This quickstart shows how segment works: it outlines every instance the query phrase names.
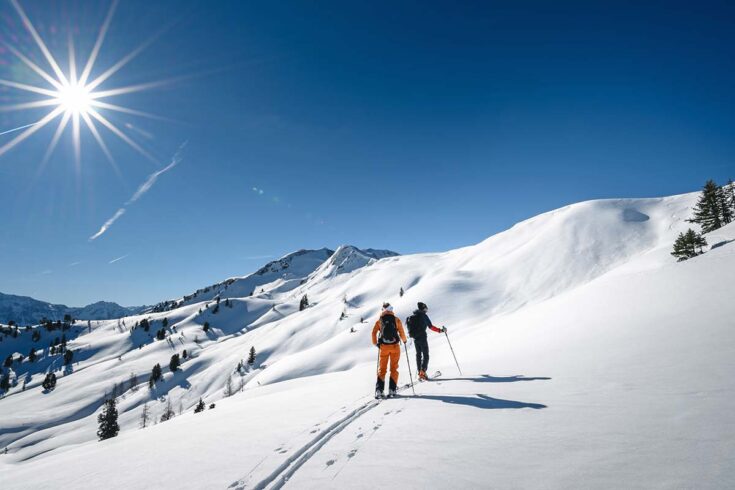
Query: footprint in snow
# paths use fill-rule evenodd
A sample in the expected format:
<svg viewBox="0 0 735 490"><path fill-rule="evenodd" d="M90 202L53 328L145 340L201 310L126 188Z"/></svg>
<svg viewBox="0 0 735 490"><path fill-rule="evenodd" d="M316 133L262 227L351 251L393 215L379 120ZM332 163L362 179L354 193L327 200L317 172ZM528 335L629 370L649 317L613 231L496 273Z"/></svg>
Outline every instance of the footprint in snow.
<svg viewBox="0 0 735 490"><path fill-rule="evenodd" d="M350 458L354 457L357 451L357 449L353 449L348 453L347 457Z"/></svg>
<svg viewBox="0 0 735 490"><path fill-rule="evenodd" d="M331 459L326 462L326 466L332 466L336 461L337 460Z"/></svg>
<svg viewBox="0 0 735 490"><path fill-rule="evenodd" d="M315 429L309 432L312 434L316 433L320 430L318 429L319 428Z"/></svg>
<svg viewBox="0 0 735 490"><path fill-rule="evenodd" d="M360 434L357 434L356 438L358 439L364 437L364 434L362 433L358 433Z"/></svg>

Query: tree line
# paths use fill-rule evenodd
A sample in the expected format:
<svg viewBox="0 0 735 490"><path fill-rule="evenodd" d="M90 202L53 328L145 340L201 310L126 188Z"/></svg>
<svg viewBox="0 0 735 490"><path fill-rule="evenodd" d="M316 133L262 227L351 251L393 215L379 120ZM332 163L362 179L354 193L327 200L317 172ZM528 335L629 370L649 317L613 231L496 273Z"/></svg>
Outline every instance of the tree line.
<svg viewBox="0 0 735 490"><path fill-rule="evenodd" d="M719 186L715 181L710 179L704 185L693 211L693 215L687 222L699 224L701 233L690 228L685 232L680 233L674 243L671 254L681 262L704 253L704 248L708 245L706 239L703 235L719 229L735 220L735 185L731 178L725 186Z"/></svg>

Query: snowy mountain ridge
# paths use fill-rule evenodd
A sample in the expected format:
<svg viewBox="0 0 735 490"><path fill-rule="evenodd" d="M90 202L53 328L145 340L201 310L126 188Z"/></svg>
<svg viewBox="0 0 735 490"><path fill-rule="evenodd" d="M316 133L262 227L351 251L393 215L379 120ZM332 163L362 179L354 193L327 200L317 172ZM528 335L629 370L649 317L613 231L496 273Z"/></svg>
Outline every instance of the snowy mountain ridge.
<svg viewBox="0 0 735 490"><path fill-rule="evenodd" d="M724 287L735 268L735 224L706 235L711 246L705 254L680 264L669 254L675 236L691 226L687 221L696 193L653 199L615 199L577 203L532 218L474 245L446 252L398 256L346 247L296 257L284 268L278 260L261 269L263 273L229 280L171 310L75 326L65 333L75 361L67 366L45 346L61 332L42 332L38 342L25 330L0 342L0 359L10 355L12 386L0 403L0 446L9 448L0 458L0 470L16 488L50 488L46 475L55 474L54 484L76 484L86 488L110 484L109 475L117 475L113 486L269 488L368 488L374 485L453 488L519 487L585 488L728 487L734 483L732 462L717 455L730 454L735 434L733 414L735 337L728 319L735 315L735 306ZM427 302L433 323L449 327L449 336L430 334L431 367L446 373L441 380L416 386L416 395L375 405L370 395L375 379L376 350L369 341L373 322L386 299L404 319L419 301ZM95 441L96 417L103 399L116 391L121 434L102 443ZM144 470L159 452L176 452L180 468L198 468L203 453L220 455L207 461L207 471L164 472ZM388 448L401 454L400 472L384 475L374 469ZM158 422L169 403L181 417L138 431L144 409ZM58 374L57 388L45 392L39 385L50 369ZM147 389L148 375L156 362L163 367L162 379ZM400 358L401 384L407 380L406 360L416 369L410 345L408 359ZM193 415L192 410L200 398L217 408ZM258 356L252 367L238 368L253 346ZM168 370L169 358L185 350L180 369ZM35 362L17 360L34 346L40 349ZM306 266L296 266L297 257L310 257ZM308 295L309 307L299 308L302 295ZM691 445L696 444L699 458L691 459ZM138 326L144 318L151 324L148 331ZM425 465L427 452L436 464Z"/></svg>
<svg viewBox="0 0 735 490"><path fill-rule="evenodd" d="M85 320L95 320L119 318L140 312L147 307L124 307L113 302L99 301L83 307L70 307L60 304L54 304L42 301L29 297L0 293L0 322L6 323L13 321L21 325L35 324L44 318L55 321L63 319L67 313L74 318Z"/></svg>
<svg viewBox="0 0 735 490"><path fill-rule="evenodd" d="M166 301L152 308L153 312L167 311L182 306L204 301L211 301L217 298L223 299L268 294L283 293L293 290L308 280L316 271L328 266L335 260L335 251L327 248L315 249L317 250L302 249L288 254L276 260L271 261L253 273L243 276L230 278L219 283L198 290L191 294L177 299ZM380 258L400 255L391 251L368 249L362 250L349 244L338 247L337 253L343 270L342 262L348 257L354 258L350 264L352 270L370 265Z"/></svg>

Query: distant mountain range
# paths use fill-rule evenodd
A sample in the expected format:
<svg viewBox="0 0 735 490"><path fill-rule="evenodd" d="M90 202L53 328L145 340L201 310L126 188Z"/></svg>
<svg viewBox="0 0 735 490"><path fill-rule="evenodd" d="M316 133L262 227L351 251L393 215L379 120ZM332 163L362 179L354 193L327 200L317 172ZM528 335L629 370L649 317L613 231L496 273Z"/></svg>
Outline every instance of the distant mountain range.
<svg viewBox="0 0 735 490"><path fill-rule="evenodd" d="M0 323L7 323L12 320L20 325L37 324L41 319L62 320L67 313L73 318L81 320L98 320L115 319L146 312L156 312L167 311L189 304L213 300L218 297L243 297L255 294L269 294L282 293L294 289L310 278L319 277L323 279L354 271L383 258L400 255L388 250L362 249L349 245L342 245L336 251L326 248L315 250L300 250L268 263L254 273L241 277L234 277L219 283L199 289L191 294L177 299L164 301L154 306L143 306L125 307L113 302L100 301L83 307L69 307L65 305L48 303L33 298L0 293Z"/></svg>
<svg viewBox="0 0 735 490"><path fill-rule="evenodd" d="M38 300L30 297L13 295L0 293L0 323L7 323L14 320L18 325L37 324L41 319L46 318L50 320L62 320L67 313L73 318L83 320L96 320L120 318L141 312L147 308L145 306L135 307L124 307L113 302L99 301L83 307L70 307L60 304L54 304Z"/></svg>

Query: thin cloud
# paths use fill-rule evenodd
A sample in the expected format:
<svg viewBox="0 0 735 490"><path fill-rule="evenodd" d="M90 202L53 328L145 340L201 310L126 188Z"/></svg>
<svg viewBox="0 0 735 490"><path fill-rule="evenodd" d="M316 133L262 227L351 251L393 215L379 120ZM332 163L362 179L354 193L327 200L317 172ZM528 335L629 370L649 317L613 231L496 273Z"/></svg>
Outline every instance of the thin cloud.
<svg viewBox="0 0 735 490"><path fill-rule="evenodd" d="M68 267L74 267L81 264L83 262L79 261L76 261L69 264L68 263Z"/></svg>
<svg viewBox="0 0 735 490"><path fill-rule="evenodd" d="M171 163L164 168L150 175L146 181L142 184L130 199L125 203L126 207L135 202L152 188L159 176L174 168L181 160L180 155L180 150L184 147L182 146L172 159Z"/></svg>
<svg viewBox="0 0 735 490"><path fill-rule="evenodd" d="M118 209L112 217L108 219L96 233L89 237L89 241L93 241L105 233L126 211L127 207L138 201L141 197L151 189L161 175L174 168L182 159L181 154L187 143L186 140L178 149L172 158L171 163L164 168L151 174L141 186L140 186L129 200L125 202L124 206Z"/></svg>
<svg viewBox="0 0 735 490"><path fill-rule="evenodd" d="M120 257L113 259L112 260L108 262L108 264L112 264L122 260L128 257L131 254L127 254Z"/></svg>
<svg viewBox="0 0 735 490"><path fill-rule="evenodd" d="M97 233L96 233L89 238L89 242L94 240L106 232L115 222L118 219L125 213L126 209L125 208L121 208L116 211L116 213L104 223Z"/></svg>

